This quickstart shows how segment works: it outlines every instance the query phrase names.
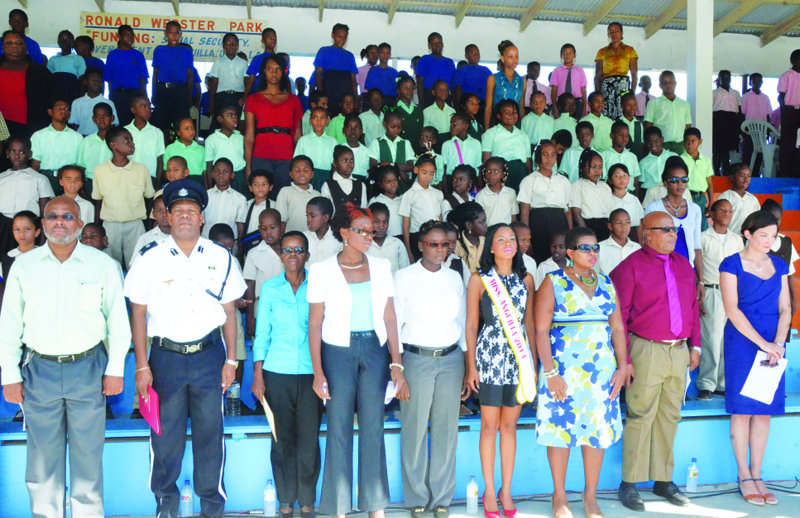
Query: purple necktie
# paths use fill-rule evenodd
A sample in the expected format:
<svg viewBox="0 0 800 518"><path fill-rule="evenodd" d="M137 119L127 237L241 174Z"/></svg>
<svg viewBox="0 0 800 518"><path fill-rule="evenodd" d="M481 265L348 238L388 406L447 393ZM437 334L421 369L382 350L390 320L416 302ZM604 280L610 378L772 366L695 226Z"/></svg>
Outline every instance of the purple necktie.
<svg viewBox="0 0 800 518"><path fill-rule="evenodd" d="M664 261L664 271L665 275L668 299L670 318L670 330L675 338L680 338L683 328L682 315L676 279L673 271L670 266L669 255L663 255L659 254L656 256Z"/></svg>

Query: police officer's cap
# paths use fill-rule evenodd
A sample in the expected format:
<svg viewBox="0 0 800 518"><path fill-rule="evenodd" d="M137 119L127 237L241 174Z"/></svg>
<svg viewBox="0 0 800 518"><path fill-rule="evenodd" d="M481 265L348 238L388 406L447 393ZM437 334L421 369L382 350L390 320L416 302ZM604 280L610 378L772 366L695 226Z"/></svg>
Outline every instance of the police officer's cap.
<svg viewBox="0 0 800 518"><path fill-rule="evenodd" d="M164 189L163 196L168 211L172 204L178 201L185 200L193 201L199 204L202 211L206 208L208 201L207 192L197 182L187 179L181 179L169 183Z"/></svg>

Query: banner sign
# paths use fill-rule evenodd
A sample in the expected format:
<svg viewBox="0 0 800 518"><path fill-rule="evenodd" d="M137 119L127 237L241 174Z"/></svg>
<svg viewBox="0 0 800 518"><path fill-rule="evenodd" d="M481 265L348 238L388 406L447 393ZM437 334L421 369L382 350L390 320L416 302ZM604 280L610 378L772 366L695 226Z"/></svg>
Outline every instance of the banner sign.
<svg viewBox="0 0 800 518"><path fill-rule="evenodd" d="M95 44L94 55L98 57L105 57L117 47L118 36L117 29L120 25L128 24L134 29L135 41L134 48L142 52L147 60L151 60L155 47L167 43L163 32L168 21L175 20L181 24L182 30L181 41L192 45L195 60L213 62L224 54L222 47L222 39L225 33L232 32L239 37L239 51L244 52L249 60L263 51L261 42L262 32L267 26L265 21L173 16L158 16L93 12L81 12L81 35L86 35L92 38Z"/></svg>

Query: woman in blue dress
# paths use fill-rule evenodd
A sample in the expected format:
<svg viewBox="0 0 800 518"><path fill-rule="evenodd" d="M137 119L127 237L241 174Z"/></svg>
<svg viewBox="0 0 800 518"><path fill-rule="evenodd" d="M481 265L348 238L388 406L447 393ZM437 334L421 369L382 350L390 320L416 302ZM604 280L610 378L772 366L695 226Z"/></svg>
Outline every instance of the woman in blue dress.
<svg viewBox="0 0 800 518"><path fill-rule="evenodd" d="M605 449L617 442L622 436L622 422L618 395L621 388L629 382L625 333L613 286L607 275L593 271L597 261L599 248L594 232L585 227L576 227L567 233L565 240L570 265L547 275L536 294L535 312L536 346L541 362L537 415L537 443L546 445L554 486L552 501L554 517L571 517L564 484L571 447L581 446L585 476L583 499L585 513L588 518L603 517L596 498L596 491Z"/></svg>
<svg viewBox="0 0 800 518"><path fill-rule="evenodd" d="M769 432L771 416L785 414L785 378L781 380L770 405L745 396L740 393L758 352L765 351L769 364L774 365L785 354L785 342L791 321L791 307L788 286L788 266L784 260L768 254L778 232L778 223L772 214L763 210L748 215L742 226L747 245L744 251L725 258L720 265L720 287L728 321L724 331L725 391L726 409L731 415L730 434L738 471L739 490L745 500L753 505L777 504L777 500L762 480L761 470Z"/></svg>
<svg viewBox="0 0 800 518"><path fill-rule="evenodd" d="M496 122L495 106L502 100L511 99L517 103L521 119L524 113L521 102L524 97L525 89L525 81L515 70L519 62L518 48L510 41L505 39L497 46L500 54L500 70L487 78L486 87L486 95L484 113L484 129L487 129Z"/></svg>

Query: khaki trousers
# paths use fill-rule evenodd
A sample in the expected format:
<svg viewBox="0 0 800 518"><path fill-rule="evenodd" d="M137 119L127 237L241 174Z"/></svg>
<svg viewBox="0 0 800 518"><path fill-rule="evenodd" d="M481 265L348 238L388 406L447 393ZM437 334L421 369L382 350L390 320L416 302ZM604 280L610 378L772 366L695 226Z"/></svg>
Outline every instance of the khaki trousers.
<svg viewBox="0 0 800 518"><path fill-rule="evenodd" d="M623 461L622 480L626 482L663 481L672 481L674 463L672 450L685 389L686 370L689 365L689 352L685 343L679 346L671 347L630 334L630 358L635 371L635 380L626 391L627 413L623 439Z"/></svg>
<svg viewBox="0 0 800 518"><path fill-rule="evenodd" d="M696 382L698 390L725 391L725 381L723 347L724 330L727 319L724 308L720 289L706 287L703 305L707 316L701 316L701 342L703 346L699 367L699 372Z"/></svg>
<svg viewBox="0 0 800 518"><path fill-rule="evenodd" d="M130 264L133 254L136 253L135 246L140 236L146 232L142 220L134 220L125 222L114 222L104 221L103 226L106 231L108 242L108 254L123 265Z"/></svg>

